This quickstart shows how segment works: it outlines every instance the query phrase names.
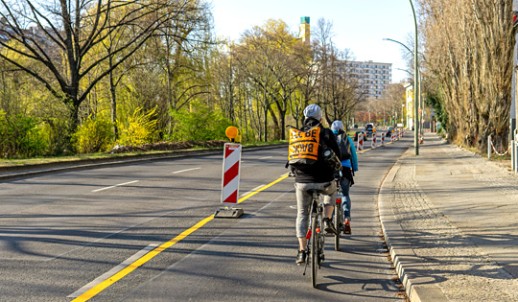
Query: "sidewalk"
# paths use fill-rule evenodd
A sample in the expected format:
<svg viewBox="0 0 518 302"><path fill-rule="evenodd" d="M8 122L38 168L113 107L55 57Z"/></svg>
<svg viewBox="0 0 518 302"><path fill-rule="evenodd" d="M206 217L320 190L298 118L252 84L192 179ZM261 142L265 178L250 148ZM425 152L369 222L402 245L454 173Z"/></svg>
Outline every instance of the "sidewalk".
<svg viewBox="0 0 518 302"><path fill-rule="evenodd" d="M518 177L507 169L472 153L446 143L434 134L427 134L424 144L419 147L419 155L415 156L413 147L406 152L391 169L383 182L379 197L379 211L384 233L397 271L411 301L518 301ZM403 140L412 140L407 136Z"/></svg>

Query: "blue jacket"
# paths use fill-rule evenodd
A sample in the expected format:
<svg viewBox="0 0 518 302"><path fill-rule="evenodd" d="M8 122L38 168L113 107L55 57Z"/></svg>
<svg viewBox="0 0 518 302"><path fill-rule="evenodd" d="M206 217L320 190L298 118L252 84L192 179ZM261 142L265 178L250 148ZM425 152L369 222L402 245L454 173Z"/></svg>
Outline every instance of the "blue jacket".
<svg viewBox="0 0 518 302"><path fill-rule="evenodd" d="M353 140L343 131L340 131L338 135L337 136L337 143L341 145L341 138L343 137L347 138L347 139L349 143L349 153L351 154L351 158L349 159L344 159L341 161L343 167L352 168L354 172L358 172L358 158Z"/></svg>

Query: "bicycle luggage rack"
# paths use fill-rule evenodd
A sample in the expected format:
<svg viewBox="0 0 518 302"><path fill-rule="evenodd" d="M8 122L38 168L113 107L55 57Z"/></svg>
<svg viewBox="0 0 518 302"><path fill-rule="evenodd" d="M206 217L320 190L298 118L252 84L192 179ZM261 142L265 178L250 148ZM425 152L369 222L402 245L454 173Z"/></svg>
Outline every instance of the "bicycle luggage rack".
<svg viewBox="0 0 518 302"><path fill-rule="evenodd" d="M242 208L224 207L223 208L219 208L219 209L215 211L214 218L238 218L244 214L244 212Z"/></svg>

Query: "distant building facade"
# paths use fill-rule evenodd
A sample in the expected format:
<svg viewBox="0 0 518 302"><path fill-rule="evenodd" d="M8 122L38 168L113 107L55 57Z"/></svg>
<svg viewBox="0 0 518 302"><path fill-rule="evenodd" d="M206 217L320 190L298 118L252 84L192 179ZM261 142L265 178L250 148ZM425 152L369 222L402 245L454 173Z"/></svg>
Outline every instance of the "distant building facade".
<svg viewBox="0 0 518 302"><path fill-rule="evenodd" d="M369 61L342 61L345 62L345 66L340 65L340 69L349 74L352 78L357 80L360 86L360 88L367 98L375 99L380 98L384 90L392 81L392 63L385 63ZM305 44L310 45L311 32L310 31L310 17L304 16L300 18L299 37Z"/></svg>
<svg viewBox="0 0 518 302"><path fill-rule="evenodd" d="M409 129L413 130L414 128L414 103L413 84L405 84L405 115L405 124L407 129Z"/></svg>
<svg viewBox="0 0 518 302"><path fill-rule="evenodd" d="M392 63L385 63L369 61L348 61L347 63L350 74L351 72L351 77L357 79L363 92L367 94L367 97L376 99L381 97L383 91L392 81Z"/></svg>

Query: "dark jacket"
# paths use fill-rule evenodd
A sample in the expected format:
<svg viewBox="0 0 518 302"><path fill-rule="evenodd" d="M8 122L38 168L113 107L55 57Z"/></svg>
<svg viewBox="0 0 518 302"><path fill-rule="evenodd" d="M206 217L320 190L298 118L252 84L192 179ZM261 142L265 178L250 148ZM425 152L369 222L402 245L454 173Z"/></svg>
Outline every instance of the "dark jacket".
<svg viewBox="0 0 518 302"><path fill-rule="evenodd" d="M336 172L326 163L320 161L312 165L302 168L294 168L293 172L295 175L295 182L302 183L323 183L328 182L333 180ZM338 155L340 154L340 150L337 143L336 138L333 132L329 129L322 126L318 120L311 118L307 118L304 122L303 130L307 130L317 125L321 128L320 137L320 141L322 142L330 148Z"/></svg>

